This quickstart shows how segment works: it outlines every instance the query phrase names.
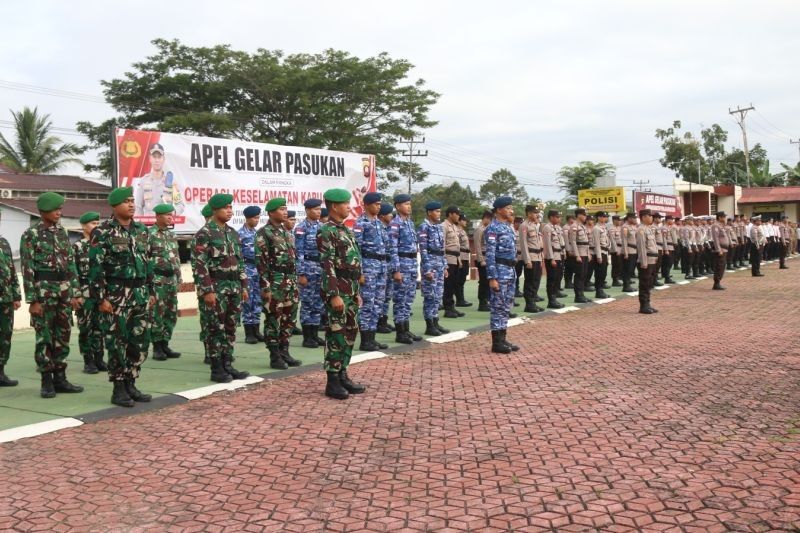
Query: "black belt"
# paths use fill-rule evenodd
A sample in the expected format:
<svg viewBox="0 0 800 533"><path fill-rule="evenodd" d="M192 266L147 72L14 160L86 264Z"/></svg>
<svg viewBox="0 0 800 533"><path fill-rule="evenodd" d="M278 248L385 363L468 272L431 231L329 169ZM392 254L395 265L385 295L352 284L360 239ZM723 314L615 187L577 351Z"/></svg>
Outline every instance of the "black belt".
<svg viewBox="0 0 800 533"><path fill-rule="evenodd" d="M553 247L552 250L555 251L559 251L563 250L561 248L557 248Z"/></svg>
<svg viewBox="0 0 800 533"><path fill-rule="evenodd" d="M212 271L211 274L212 279L219 281L240 281L239 272L217 271Z"/></svg>
<svg viewBox="0 0 800 533"><path fill-rule="evenodd" d="M463 253L471 253L471 250L467 248L468 249L462 248L459 250Z"/></svg>
<svg viewBox="0 0 800 533"><path fill-rule="evenodd" d="M372 259L384 261L388 260L389 256L386 254L380 254L374 253L367 251L362 251L362 257L366 259Z"/></svg>
<svg viewBox="0 0 800 533"><path fill-rule="evenodd" d="M319 262L320 260L320 256L318 255L304 255L304 260L315 262Z"/></svg>
<svg viewBox="0 0 800 533"><path fill-rule="evenodd" d="M427 252L431 255L444 257L444 251L440 250L427 250ZM455 255L460 255L458 254L457 254Z"/></svg>
<svg viewBox="0 0 800 533"><path fill-rule="evenodd" d="M647 253L647 257L659 257L659 254Z"/></svg>
<svg viewBox="0 0 800 533"><path fill-rule="evenodd" d="M517 261L515 260L499 258L496 258L495 261L496 263L511 267L516 267L516 265Z"/></svg>
<svg viewBox="0 0 800 533"><path fill-rule="evenodd" d="M154 270L154 274L157 274L161 276L167 277L171 277L176 275L176 271L172 270L161 269L155 268Z"/></svg>
<svg viewBox="0 0 800 533"><path fill-rule="evenodd" d="M452 256L459 257L461 253L462 252L456 251L446 251L445 253Z"/></svg>
<svg viewBox="0 0 800 533"><path fill-rule="evenodd" d="M66 272L39 271L34 272L34 281L54 281L58 282L65 281L68 279Z"/></svg>
<svg viewBox="0 0 800 533"><path fill-rule="evenodd" d="M528 252L531 253L540 253L544 250L541 248L528 248Z"/></svg>
<svg viewBox="0 0 800 533"><path fill-rule="evenodd" d="M609 251L609 248L607 247L601 247L601 250L604 251Z"/></svg>
<svg viewBox="0 0 800 533"><path fill-rule="evenodd" d="M357 281L361 278L361 274L360 270L336 270L335 272L337 277L339 278Z"/></svg>
<svg viewBox="0 0 800 533"><path fill-rule="evenodd" d="M398 252L398 256L400 257L407 258L415 259L417 258L417 254L416 253L408 252Z"/></svg>
<svg viewBox="0 0 800 533"><path fill-rule="evenodd" d="M638 247L635 245L627 244L627 247L630 248L636 249Z"/></svg>
<svg viewBox="0 0 800 533"><path fill-rule="evenodd" d="M582 242L576 241L576 245L589 245L589 242L588 241L584 242Z"/></svg>
<svg viewBox="0 0 800 533"><path fill-rule="evenodd" d="M118 285L129 288L137 288L145 286L145 278L127 278L113 277L109 277L105 279L108 283L112 283Z"/></svg>

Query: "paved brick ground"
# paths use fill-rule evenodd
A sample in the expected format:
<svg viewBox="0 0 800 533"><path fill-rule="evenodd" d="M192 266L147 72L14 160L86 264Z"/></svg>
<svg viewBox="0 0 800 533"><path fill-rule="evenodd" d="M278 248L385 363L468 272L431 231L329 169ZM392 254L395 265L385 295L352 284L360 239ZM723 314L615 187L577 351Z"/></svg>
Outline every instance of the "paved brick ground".
<svg viewBox="0 0 800 533"><path fill-rule="evenodd" d="M488 530L505 531L627 529L702 531L800 529L800 353L798 343L800 264L788 271L765 268L768 277L728 276L726 293L709 291L711 280L656 293L653 304L662 312L654 316L638 316L636 297L544 319L509 331L524 348L510 357L487 354L488 332L464 341L359 365L351 372L372 386L368 394L343 402L328 401L321 394L322 374L316 373L263 384L251 390L214 397L139 416L111 420L0 446L3 480L0 484L0 529L62 531L67 529L309 531Z"/></svg>

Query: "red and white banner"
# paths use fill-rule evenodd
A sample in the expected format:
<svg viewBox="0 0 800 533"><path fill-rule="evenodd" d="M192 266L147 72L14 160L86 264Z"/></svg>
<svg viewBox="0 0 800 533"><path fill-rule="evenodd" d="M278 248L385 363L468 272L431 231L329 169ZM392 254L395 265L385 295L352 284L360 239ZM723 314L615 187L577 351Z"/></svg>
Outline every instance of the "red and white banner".
<svg viewBox="0 0 800 533"><path fill-rule="evenodd" d="M133 186L136 203L136 219L148 224L154 223L153 207L161 202L175 205L174 221L176 233L193 233L205 223L201 211L213 194L222 193L233 194L234 217L228 224L238 228L243 222L242 209L251 205L263 206L273 197L285 197L289 210L297 211L299 220L304 217L303 203L310 198L321 198L325 190L332 188L344 188L352 193L351 219L361 214L361 199L364 193L376 190L375 157L371 155L175 134L152 131L116 129L117 170L118 186ZM266 222L266 213L262 213L262 221Z"/></svg>
<svg viewBox="0 0 800 533"><path fill-rule="evenodd" d="M634 207L636 213L643 209L649 209L655 212L661 213L663 215L671 215L674 217L679 218L683 216L683 208L682 201L680 197L649 192L642 192L634 191L633 196Z"/></svg>

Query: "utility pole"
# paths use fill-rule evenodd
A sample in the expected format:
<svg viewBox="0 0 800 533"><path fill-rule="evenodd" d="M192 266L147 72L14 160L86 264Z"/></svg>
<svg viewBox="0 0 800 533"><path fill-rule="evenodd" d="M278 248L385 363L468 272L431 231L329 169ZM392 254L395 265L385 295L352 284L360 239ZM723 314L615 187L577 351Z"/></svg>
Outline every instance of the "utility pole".
<svg viewBox="0 0 800 533"><path fill-rule="evenodd" d="M643 192L645 185L650 185L650 180L634 180L632 181L634 188L638 187L639 192ZM632 194L631 203L634 212L637 212L637 207L635 201L635 191L632 190Z"/></svg>
<svg viewBox="0 0 800 533"><path fill-rule="evenodd" d="M796 144L798 145L799 157L800 155L800 138L796 141L792 141L790 138L790 144ZM800 161L798 164L800 165Z"/></svg>
<svg viewBox="0 0 800 533"><path fill-rule="evenodd" d="M750 186L750 182L749 153L745 124L745 119L747 112L754 109L751 102L750 107L742 108L737 106L737 109L733 110L729 109L729 114L734 115L739 113L739 118L736 120L742 130L745 161L745 166L748 189Z"/></svg>
<svg viewBox="0 0 800 533"><path fill-rule="evenodd" d="M413 159L419 157L428 157L428 151L415 150L415 146L422 144L425 144L425 136L420 141L412 138L400 141L408 145L408 150L402 150L401 155L408 158L409 165L408 180L408 194L411 194L413 178Z"/></svg>

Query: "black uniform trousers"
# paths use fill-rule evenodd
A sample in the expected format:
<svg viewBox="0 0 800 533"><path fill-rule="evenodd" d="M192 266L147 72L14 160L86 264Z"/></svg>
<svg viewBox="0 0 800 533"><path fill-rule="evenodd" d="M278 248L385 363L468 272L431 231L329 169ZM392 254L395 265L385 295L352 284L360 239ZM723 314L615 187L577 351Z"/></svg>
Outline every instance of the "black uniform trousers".
<svg viewBox="0 0 800 533"><path fill-rule="evenodd" d="M457 264L451 264L447 263L447 276L444 280L443 297L443 304L445 309L453 309L455 304L454 299L458 283L459 265Z"/></svg>
<svg viewBox="0 0 800 533"><path fill-rule="evenodd" d="M598 292L602 290L606 281L608 269L609 256L605 253L600 256L593 257L593 261L595 286L595 291Z"/></svg>
<svg viewBox="0 0 800 533"><path fill-rule="evenodd" d="M726 265L727 252L721 255L717 252L713 252L714 256L714 269L713 274L714 284L716 285L720 283L725 273Z"/></svg>
<svg viewBox="0 0 800 533"><path fill-rule="evenodd" d="M675 250L668 250L669 253L665 253L661 258L661 273L662 277L666 280L671 280L671 273L674 259L675 255Z"/></svg>
<svg viewBox="0 0 800 533"><path fill-rule="evenodd" d="M573 287L575 296L580 296L584 294L585 286L588 275L590 264L588 256L580 256L581 262L577 262L577 258L573 258L575 261L575 269Z"/></svg>
<svg viewBox="0 0 800 533"><path fill-rule="evenodd" d="M468 279L470 267L469 266L469 260L461 260L459 269L458 273L458 277L456 291L456 299L457 303L465 302L464 291L466 280Z"/></svg>
<svg viewBox="0 0 800 533"><path fill-rule="evenodd" d="M622 274L622 255L618 253L613 253L615 254L611 254L611 273L612 281L616 282L619 280Z"/></svg>
<svg viewBox="0 0 800 533"><path fill-rule="evenodd" d="M545 260L547 276L546 288L548 299L552 301L556 300L557 295L560 290L560 286L563 274L563 263L560 259L555 261L555 265L554 267L551 260Z"/></svg>
<svg viewBox="0 0 800 533"><path fill-rule="evenodd" d="M475 265L478 271L478 298L479 302L488 302L488 296L489 298L488 289L488 281L486 273L486 267L481 265L479 261L475 260Z"/></svg>
<svg viewBox="0 0 800 533"><path fill-rule="evenodd" d="M639 279L638 296L641 310L650 307L651 291L655 284L657 271L657 264L649 264L645 269L639 264L638 281Z"/></svg>
<svg viewBox="0 0 800 533"><path fill-rule="evenodd" d="M531 263L533 268L524 267L524 279L523 294L526 301L535 298L538 294L538 292L542 275L542 263L539 261L535 261ZM549 274L548 276L548 284L549 282Z"/></svg>
<svg viewBox="0 0 800 533"><path fill-rule="evenodd" d="M755 243L751 243L750 261L751 265L751 274L755 275L760 273L760 267L762 251Z"/></svg>

